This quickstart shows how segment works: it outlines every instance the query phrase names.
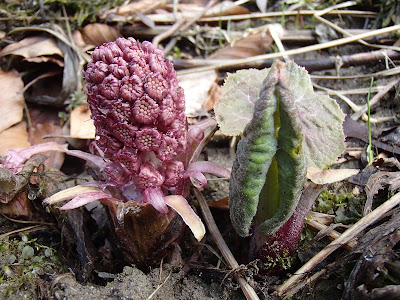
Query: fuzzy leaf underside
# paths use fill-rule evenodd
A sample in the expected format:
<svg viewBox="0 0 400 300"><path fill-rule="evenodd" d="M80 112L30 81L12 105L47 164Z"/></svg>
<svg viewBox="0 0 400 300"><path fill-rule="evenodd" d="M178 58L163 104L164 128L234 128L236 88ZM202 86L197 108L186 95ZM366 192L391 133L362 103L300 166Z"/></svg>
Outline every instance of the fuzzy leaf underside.
<svg viewBox="0 0 400 300"><path fill-rule="evenodd" d="M287 76L287 69L280 63L276 63L279 67L279 76L280 80L276 87L276 93L278 96L279 112L275 118L279 118L278 145L275 157L277 165L277 172L273 172L276 178L272 182L278 182L277 187L280 193L275 193L275 199L271 199L269 191L264 188L260 194L256 220L260 233L271 235L275 233L291 216L295 210L301 195L303 186L306 179L306 162L303 144L303 135L302 128L298 112L294 104L296 99L291 92L291 85L283 79Z"/></svg>
<svg viewBox="0 0 400 300"><path fill-rule="evenodd" d="M273 115L277 107L277 100L274 92L278 78L274 76L268 76L264 83L260 98L256 103L254 115L251 121L244 130L243 137L238 144L236 156L232 169L230 183L230 193L229 198L230 216L233 226L239 235L246 236L249 234L251 223L256 213L259 200L259 194L265 183L265 178L277 148L277 141L274 137L275 133L274 120Z"/></svg>
<svg viewBox="0 0 400 300"><path fill-rule="evenodd" d="M221 131L228 136L240 135L253 116L255 102L258 100L262 84L270 69L256 70L258 69L249 69L247 70L240 70L233 74L229 73L224 85L221 97L216 104L214 108Z"/></svg>
<svg viewBox="0 0 400 300"><path fill-rule="evenodd" d="M237 154L232 170L230 189L230 204L231 220L236 231L242 236L248 236L253 222L263 234L274 234L292 215L298 203L306 177L307 166L315 166L323 168L335 161L344 149L344 136L341 128L344 117L336 102L327 96L316 95L313 91L310 79L306 71L292 63L285 64L277 60L271 68L262 86L259 99L256 103L252 120L248 123L244 130L242 139L238 145Z"/></svg>
<svg viewBox="0 0 400 300"><path fill-rule="evenodd" d="M316 167L323 169L335 162L337 158L345 149L344 136L342 126L345 116L336 101L328 96L316 94L313 90L312 83L307 71L291 62L285 65L285 71L281 73L280 85L286 88L286 93L295 100L294 105L298 113L304 137L304 142L303 146L307 163L307 167Z"/></svg>

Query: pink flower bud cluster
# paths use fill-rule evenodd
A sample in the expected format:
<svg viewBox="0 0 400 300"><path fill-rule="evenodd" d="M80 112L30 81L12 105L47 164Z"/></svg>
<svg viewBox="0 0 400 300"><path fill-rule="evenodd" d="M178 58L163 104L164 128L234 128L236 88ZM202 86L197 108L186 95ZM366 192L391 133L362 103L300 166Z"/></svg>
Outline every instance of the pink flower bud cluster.
<svg viewBox="0 0 400 300"><path fill-rule="evenodd" d="M88 65L85 74L85 78L87 82L87 97L96 129L96 146L104 158L108 158L114 163L104 170L116 184L121 185L133 180L138 188L143 189L164 187L175 188L181 180L184 172L184 164L175 158L186 151L187 131L187 121L184 113L185 105L183 90L178 84L175 70L171 62L164 59L164 53L149 42L140 43L131 38L118 38L117 40L98 47L93 51L92 60Z"/></svg>

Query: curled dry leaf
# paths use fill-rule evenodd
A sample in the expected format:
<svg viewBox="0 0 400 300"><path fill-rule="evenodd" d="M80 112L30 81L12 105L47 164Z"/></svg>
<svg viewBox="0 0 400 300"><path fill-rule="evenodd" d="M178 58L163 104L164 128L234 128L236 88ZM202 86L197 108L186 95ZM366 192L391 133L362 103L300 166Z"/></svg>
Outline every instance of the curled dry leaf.
<svg viewBox="0 0 400 300"><path fill-rule="evenodd" d="M247 36L235 42L231 45L229 45L219 50L210 56L208 57L211 59L241 59L254 56L265 54L267 49L272 44L273 40L269 32L270 31L264 31L247 35Z"/></svg>
<svg viewBox="0 0 400 300"><path fill-rule="evenodd" d="M77 107L71 112L70 121L70 135L72 138L85 139L94 139L95 135L95 128L94 123L90 116L91 116L90 110L86 107Z"/></svg>
<svg viewBox="0 0 400 300"><path fill-rule="evenodd" d="M104 43L113 41L120 37L121 33L115 28L106 24L95 23L89 24L80 30L82 37L83 41L88 44L95 46L99 46Z"/></svg>
<svg viewBox="0 0 400 300"><path fill-rule="evenodd" d="M34 62L38 63L43 62L50 61L55 63L62 67L64 65L62 57L64 56L61 50L58 46L56 41L52 38L43 36L33 36L24 39L20 41L9 45L2 49L0 53L0 57L8 55L13 55L20 56L24 57L26 61Z"/></svg>
<svg viewBox="0 0 400 300"><path fill-rule="evenodd" d="M346 179L350 177L358 174L360 170L356 169L332 169L322 170L318 168L314 167L309 167L307 170L307 178L311 180L313 183L321 185L339 182Z"/></svg>
<svg viewBox="0 0 400 300"><path fill-rule="evenodd" d="M0 155L4 155L8 154L8 149L20 150L30 146L28 139L27 126L26 122L21 122L16 125L9 128L0 133Z"/></svg>
<svg viewBox="0 0 400 300"><path fill-rule="evenodd" d="M214 70L208 71L194 73L190 74L186 74L178 77L179 83L184 90L186 102L186 107L185 112L187 116L197 116L202 113L206 104L212 99L215 94L213 93L218 93L218 89L215 87L218 77L218 73Z"/></svg>
<svg viewBox="0 0 400 300"><path fill-rule="evenodd" d="M18 72L14 70L8 72L4 72L0 70L0 88L1 92L0 97L0 133L11 126L21 121L23 116L24 96L20 92L23 88L24 84Z"/></svg>

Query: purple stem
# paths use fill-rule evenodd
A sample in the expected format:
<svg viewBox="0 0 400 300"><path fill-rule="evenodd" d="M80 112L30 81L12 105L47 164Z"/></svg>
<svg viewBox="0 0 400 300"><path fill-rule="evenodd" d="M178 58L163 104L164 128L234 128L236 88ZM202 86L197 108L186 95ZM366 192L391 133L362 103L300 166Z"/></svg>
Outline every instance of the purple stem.
<svg viewBox="0 0 400 300"><path fill-rule="evenodd" d="M305 189L293 214L285 224L281 226L277 232L272 235L265 235L261 233L255 227L254 233L252 237L249 255L250 255L249 259L252 260L258 258L265 262L272 258L273 259L279 257L286 256L284 257L292 256L297 248L297 246L304 223L305 218L323 188L323 185L318 185L311 182Z"/></svg>

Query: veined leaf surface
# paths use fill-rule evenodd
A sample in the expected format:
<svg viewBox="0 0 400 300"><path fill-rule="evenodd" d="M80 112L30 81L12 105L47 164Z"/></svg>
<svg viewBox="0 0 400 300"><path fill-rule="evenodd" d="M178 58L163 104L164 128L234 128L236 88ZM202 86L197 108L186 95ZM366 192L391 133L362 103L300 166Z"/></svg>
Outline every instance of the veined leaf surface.
<svg viewBox="0 0 400 300"><path fill-rule="evenodd" d="M242 139L238 145L237 155L232 170L230 189L230 202L231 220L236 231L243 236L249 235L252 224L258 227L263 234L273 234L288 220L293 213L299 200L306 177L307 166L315 166L323 168L334 161L344 148L344 136L341 128L344 116L335 101L327 96L321 96L314 93L307 72L293 63L285 64L277 60L269 71L268 75L262 85L260 95L254 106L254 112L251 120L245 127ZM225 119L230 117L234 119L228 127L233 127L240 132L240 123L237 116L241 101L246 101L247 109L251 107L247 99L241 100L235 99L238 91L232 94L233 104L223 104L216 111L217 117L223 111L222 123L229 124ZM228 91L234 89L230 85ZM248 110L242 115L247 116ZM232 110L227 112L223 109Z"/></svg>

